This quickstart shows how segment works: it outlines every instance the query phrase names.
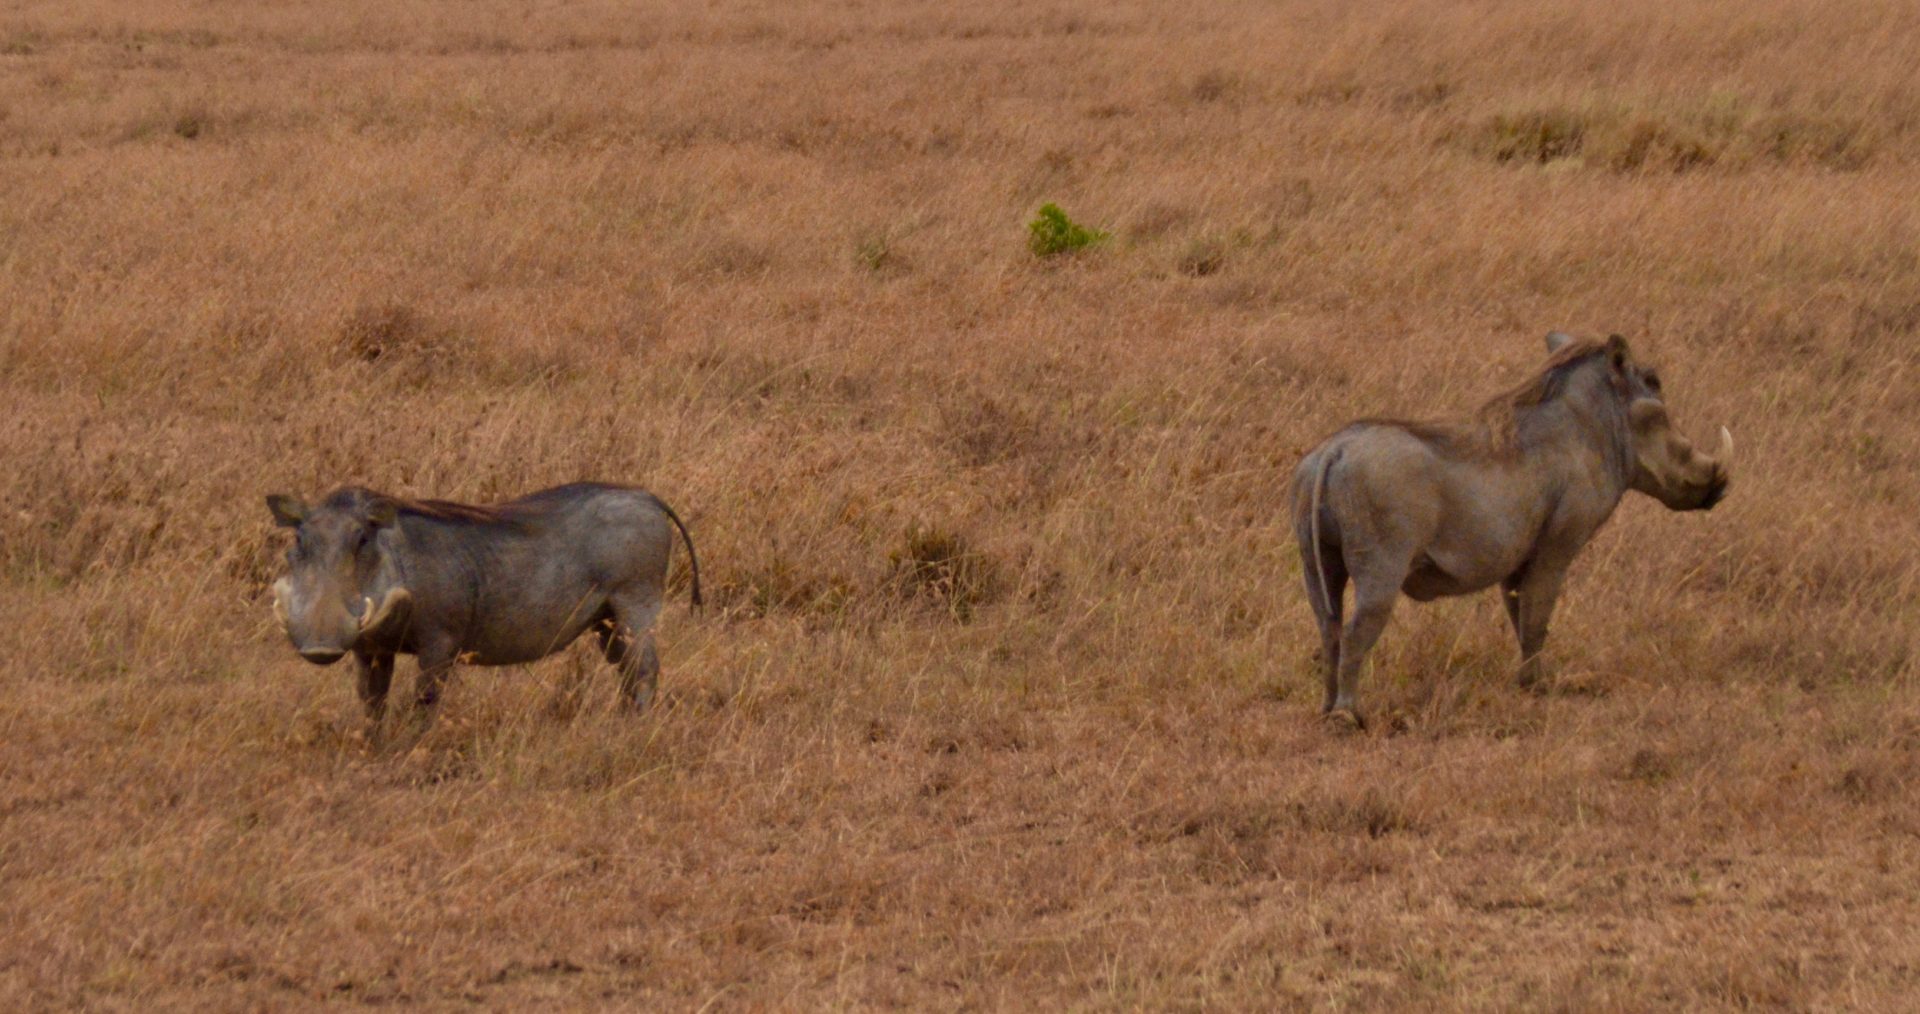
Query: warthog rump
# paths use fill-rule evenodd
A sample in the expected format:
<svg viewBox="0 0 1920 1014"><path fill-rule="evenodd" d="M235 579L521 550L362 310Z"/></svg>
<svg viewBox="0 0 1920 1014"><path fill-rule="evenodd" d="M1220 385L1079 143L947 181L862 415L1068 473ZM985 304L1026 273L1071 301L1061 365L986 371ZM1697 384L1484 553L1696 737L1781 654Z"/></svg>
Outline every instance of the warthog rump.
<svg viewBox="0 0 1920 1014"><path fill-rule="evenodd" d="M1453 423L1364 420L1351 423L1307 454L1293 474L1293 518L1309 599L1320 629L1325 669L1324 711L1363 724L1355 696L1359 670L1402 593L1417 601L1471 593L1497 584L1520 647L1522 684L1537 682L1548 622L1571 562L1631 489L1649 495L1673 510L1710 510L1727 492L1732 438L1723 426L1718 452L1703 454L1672 428L1656 372L1632 360L1626 342L1617 334L1601 344L1555 332L1547 337L1549 359L1531 379L1489 401L1477 420ZM1353 614L1342 625L1344 591L1349 579L1354 583Z"/></svg>
<svg viewBox="0 0 1920 1014"><path fill-rule="evenodd" d="M456 660L485 665L525 664L560 650L589 628L596 630L605 656L619 671L624 699L644 707L654 694L660 665L650 631L662 603L675 528L686 543L692 572L692 602L701 604L697 557L683 523L666 504L643 489L577 482L493 506L399 499L359 487L340 488L312 507L287 494L266 497L276 523L296 530L287 574L274 584L274 612L300 656L323 666L352 653L356 662L359 695L372 721L382 717L396 654L415 654L420 666L416 697L426 716Z"/></svg>

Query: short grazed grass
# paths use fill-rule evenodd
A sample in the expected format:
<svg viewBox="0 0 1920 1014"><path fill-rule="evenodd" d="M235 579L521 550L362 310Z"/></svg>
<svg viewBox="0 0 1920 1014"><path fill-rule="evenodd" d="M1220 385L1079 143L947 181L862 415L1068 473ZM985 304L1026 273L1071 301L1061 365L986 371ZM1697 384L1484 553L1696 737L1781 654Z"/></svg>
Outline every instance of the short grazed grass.
<svg viewBox="0 0 1920 1014"><path fill-rule="evenodd" d="M1384 3L988 6L434 5L30 5L0 15L0 1003L10 1009L299 1007L321 1002L546 1007L1903 1008L1920 985L1914 768L1920 759L1920 226L1916 32L1896 6ZM1399 610L1362 688L1376 727L1344 737L1320 726L1313 633L1283 506L1297 456L1352 416L1463 411L1537 362L1547 329L1622 333L1661 366L1679 424L1703 437L1726 422L1741 445L1731 499L1704 516L1630 499L1577 567L1550 641L1553 692L1520 693L1504 619L1491 596ZM301 664L274 631L265 596L284 549L260 496L358 481L402 493L483 501L588 476L646 483L684 514L699 545L710 606L663 616L661 703L635 718L586 644L533 667L462 671L433 730L409 749L367 740L345 671ZM1034 258L1025 224L1049 201L1111 234L1092 257Z"/></svg>

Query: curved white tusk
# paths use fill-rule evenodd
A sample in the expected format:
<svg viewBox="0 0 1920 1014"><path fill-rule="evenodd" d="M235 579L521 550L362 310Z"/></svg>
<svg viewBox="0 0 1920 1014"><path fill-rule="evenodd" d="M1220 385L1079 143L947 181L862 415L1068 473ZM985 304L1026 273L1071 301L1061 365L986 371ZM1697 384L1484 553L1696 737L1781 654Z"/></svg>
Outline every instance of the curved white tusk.
<svg viewBox="0 0 1920 1014"><path fill-rule="evenodd" d="M370 598L366 599L366 609L361 618L361 635L389 633L395 623L404 623L410 614L412 599L411 593L401 586L389 589L377 607Z"/></svg>
<svg viewBox="0 0 1920 1014"><path fill-rule="evenodd" d="M285 578L274 584L272 590L273 596L272 607L275 618L284 631L288 630L290 625L289 611L286 602L287 589Z"/></svg>
<svg viewBox="0 0 1920 1014"><path fill-rule="evenodd" d="M364 630L374 617L376 607L374 601L369 597L363 597L363 601L364 605L362 614L359 618L359 626Z"/></svg>
<svg viewBox="0 0 1920 1014"><path fill-rule="evenodd" d="M1723 425L1721 429L1721 439L1718 457L1723 464L1730 462L1734 449L1733 439L1727 427Z"/></svg>

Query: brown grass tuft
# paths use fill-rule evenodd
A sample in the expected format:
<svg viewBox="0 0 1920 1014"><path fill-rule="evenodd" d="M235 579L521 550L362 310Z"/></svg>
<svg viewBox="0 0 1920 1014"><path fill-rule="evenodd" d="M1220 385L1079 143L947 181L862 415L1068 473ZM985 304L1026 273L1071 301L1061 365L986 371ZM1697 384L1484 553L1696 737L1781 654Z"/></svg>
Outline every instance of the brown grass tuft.
<svg viewBox="0 0 1920 1014"><path fill-rule="evenodd" d="M444 343L445 333L422 314L404 302L390 300L362 304L345 316L336 332L338 346L346 356L366 363L402 359L435 353Z"/></svg>
<svg viewBox="0 0 1920 1014"><path fill-rule="evenodd" d="M1200 238L1190 243L1177 260L1176 265L1180 273L1192 277L1205 277L1219 273L1227 264L1227 250L1224 242L1216 238Z"/></svg>
<svg viewBox="0 0 1920 1014"><path fill-rule="evenodd" d="M890 579L906 598L935 602L961 621L970 619L978 607L992 601L1000 595L1003 584L1000 565L991 557L975 548L965 536L933 525L915 523L908 527L899 546L889 554Z"/></svg>
<svg viewBox="0 0 1920 1014"><path fill-rule="evenodd" d="M1738 169L1789 162L1851 172L1866 167L1878 146L1872 132L1851 115L1781 108L1764 109L1724 95L1711 95L1695 106L1671 100L1640 103L1595 98L1585 103L1496 114L1448 134L1459 146L1503 163L1545 165L1563 161L1621 172L1652 171L1686 172L1716 167Z"/></svg>

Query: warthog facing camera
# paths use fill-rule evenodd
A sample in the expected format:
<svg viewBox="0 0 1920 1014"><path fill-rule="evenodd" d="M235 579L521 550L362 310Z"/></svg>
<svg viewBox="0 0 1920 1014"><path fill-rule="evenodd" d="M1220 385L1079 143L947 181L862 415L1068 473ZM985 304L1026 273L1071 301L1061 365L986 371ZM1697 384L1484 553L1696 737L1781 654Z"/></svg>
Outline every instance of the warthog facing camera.
<svg viewBox="0 0 1920 1014"><path fill-rule="evenodd" d="M1538 681L1548 622L1571 562L1631 489L1651 496L1673 510L1709 510L1725 496L1733 442L1723 426L1718 454L1704 455L1672 428L1656 372L1632 361L1626 343L1618 334L1601 344L1555 332L1546 338L1550 358L1532 379L1488 402L1479 420L1449 425L1366 419L1351 424L1308 453L1294 473L1293 516L1308 596L1320 629L1325 669L1325 713L1362 725L1355 690L1362 661L1381 633L1400 593L1420 602L1477 591L1497 584L1520 647L1522 685ZM1343 593L1350 578L1355 585L1353 615L1342 625Z"/></svg>
<svg viewBox="0 0 1920 1014"><path fill-rule="evenodd" d="M660 666L650 630L662 605L674 528L686 542L692 573L692 603L701 604L697 558L683 524L668 506L643 489L579 482L490 506L399 499L357 487L339 488L315 506L278 493L265 499L277 524L297 530L287 557L291 571L273 586L275 612L297 652L308 661L325 666L351 653L356 663L359 696L373 722L383 714L396 654L416 654L420 669L415 695L425 720L456 660L487 666L529 663L560 650L589 628L596 630L606 659L619 670L623 699L644 708L653 695Z"/></svg>

